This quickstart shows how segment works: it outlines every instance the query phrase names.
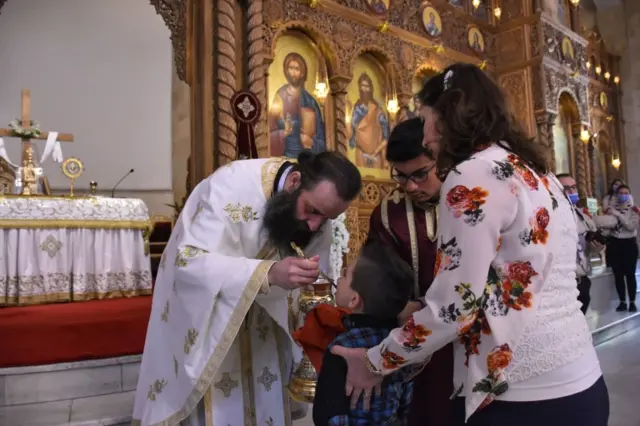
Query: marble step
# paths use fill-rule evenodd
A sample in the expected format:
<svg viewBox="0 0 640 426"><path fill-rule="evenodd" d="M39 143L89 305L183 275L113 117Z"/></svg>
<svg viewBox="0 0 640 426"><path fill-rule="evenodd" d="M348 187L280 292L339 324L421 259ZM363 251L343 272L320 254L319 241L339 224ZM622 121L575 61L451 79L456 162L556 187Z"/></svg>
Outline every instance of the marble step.
<svg viewBox="0 0 640 426"><path fill-rule="evenodd" d="M141 355L125 357L41 366L0 369L0 426L107 426L130 422Z"/></svg>

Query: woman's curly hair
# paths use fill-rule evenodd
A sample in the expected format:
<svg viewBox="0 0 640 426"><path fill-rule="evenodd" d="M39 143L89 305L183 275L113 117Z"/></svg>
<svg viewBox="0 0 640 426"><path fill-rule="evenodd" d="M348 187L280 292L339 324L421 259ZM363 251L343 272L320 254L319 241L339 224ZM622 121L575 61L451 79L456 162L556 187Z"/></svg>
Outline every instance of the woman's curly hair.
<svg viewBox="0 0 640 426"><path fill-rule="evenodd" d="M439 176L443 180L455 166L471 157L474 153L495 143L515 154L541 176L549 173L549 159L544 147L531 138L527 136L508 109L503 93L493 80L475 65L458 63L451 66L427 81L418 95L423 105L434 109L438 115L437 128L441 138L441 146L437 162Z"/></svg>

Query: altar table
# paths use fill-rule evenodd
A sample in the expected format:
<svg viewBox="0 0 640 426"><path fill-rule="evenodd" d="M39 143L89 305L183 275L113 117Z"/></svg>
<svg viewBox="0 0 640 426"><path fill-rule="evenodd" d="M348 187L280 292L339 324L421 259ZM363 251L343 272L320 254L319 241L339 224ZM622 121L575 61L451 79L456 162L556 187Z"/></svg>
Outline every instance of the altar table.
<svg viewBox="0 0 640 426"><path fill-rule="evenodd" d="M142 200L95 197L56 197L38 196L28 197L0 195L0 306L32 305L60 302L71 302L151 294L152 285L148 241L152 226L147 208Z"/></svg>

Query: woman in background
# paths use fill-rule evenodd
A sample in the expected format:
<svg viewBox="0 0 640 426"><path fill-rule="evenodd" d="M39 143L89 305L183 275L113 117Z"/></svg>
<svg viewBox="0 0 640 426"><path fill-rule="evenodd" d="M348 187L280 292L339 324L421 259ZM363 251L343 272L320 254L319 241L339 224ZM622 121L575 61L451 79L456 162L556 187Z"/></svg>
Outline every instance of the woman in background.
<svg viewBox="0 0 640 426"><path fill-rule="evenodd" d="M402 328L395 329L381 344L368 350L333 347L332 352L344 356L348 365L347 392L355 399L364 391L365 401L383 377L405 366L426 361L435 351L454 341L454 426L495 426L607 426L609 412L608 394L586 320L580 309L575 278L578 234L572 208L556 178L549 174L548 160L542 146L531 140L512 118L501 90L483 71L471 64L454 64L426 82L421 94L426 143L437 155L437 170L444 181L439 205L438 248L434 280L425 297L424 307L416 312Z"/></svg>
<svg viewBox="0 0 640 426"><path fill-rule="evenodd" d="M622 180L618 178L614 178L611 182L609 190L602 200L602 209L605 213L609 207L613 207L617 199L617 191L620 186L624 184Z"/></svg>
<svg viewBox="0 0 640 426"><path fill-rule="evenodd" d="M610 207L604 212L617 218L618 222L610 237L607 252L607 258L611 260L615 283L620 302L617 311L623 311L636 312L635 298L637 289L636 275L636 268L639 252L636 240L640 210L635 206L628 186L621 184L617 188L615 201L610 202ZM629 304L627 304L627 292Z"/></svg>
<svg viewBox="0 0 640 426"><path fill-rule="evenodd" d="M618 178L614 178L611 182L609 190L602 200L602 212L606 213L609 207L614 207L617 199L617 191L619 186L623 184L622 180ZM606 265L609 269L612 267L612 258L610 246L609 241L606 245L605 258Z"/></svg>

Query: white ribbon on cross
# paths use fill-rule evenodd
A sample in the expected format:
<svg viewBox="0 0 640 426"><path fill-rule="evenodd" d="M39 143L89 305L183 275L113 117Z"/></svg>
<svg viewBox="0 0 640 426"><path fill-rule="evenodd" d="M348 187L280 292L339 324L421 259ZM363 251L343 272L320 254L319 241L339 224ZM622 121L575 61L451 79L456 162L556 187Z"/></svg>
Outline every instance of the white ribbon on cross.
<svg viewBox="0 0 640 426"><path fill-rule="evenodd" d="M60 143L57 139L58 135L58 132L49 132L48 135L45 146L45 149L41 158L39 164L43 164L44 161L51 155L52 159L57 163L61 163L64 159ZM6 151L3 138L0 136L0 157L4 159L11 166L16 169L20 167L11 161Z"/></svg>
<svg viewBox="0 0 640 426"><path fill-rule="evenodd" d="M49 132L46 143L44 152L40 160L40 164L43 164L50 154L52 158L56 163L60 163L64 160L63 156L60 142L57 140L58 132Z"/></svg>

